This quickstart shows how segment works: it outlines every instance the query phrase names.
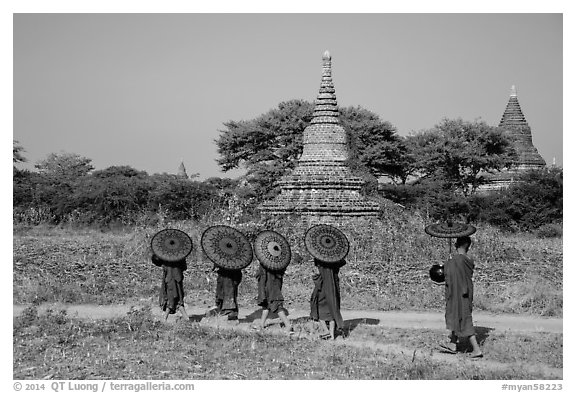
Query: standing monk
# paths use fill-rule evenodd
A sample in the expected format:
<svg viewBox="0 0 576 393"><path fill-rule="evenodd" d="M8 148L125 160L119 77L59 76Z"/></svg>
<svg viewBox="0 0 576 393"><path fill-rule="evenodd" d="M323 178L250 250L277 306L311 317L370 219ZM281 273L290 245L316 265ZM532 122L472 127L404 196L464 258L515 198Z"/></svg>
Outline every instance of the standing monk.
<svg viewBox="0 0 576 393"><path fill-rule="evenodd" d="M449 332L449 338L448 342L440 344L441 348L451 353L456 353L457 343L460 337L468 337L474 351L469 355L473 358L479 358L484 357L477 342L472 318L473 296L474 291L472 277L474 269L474 262L467 254L472 242L469 236L458 237L455 244L456 254L447 261L444 266L446 311L445 312L446 327Z"/></svg>
<svg viewBox="0 0 576 393"><path fill-rule="evenodd" d="M310 301L311 311L311 316L313 320L319 320L322 332L319 337L323 339L335 338L335 328L343 328L343 319L340 310L340 304L339 269L347 263L343 260L335 263L325 263L315 258L314 262L318 269L318 273L313 276L314 286ZM329 324L329 331L326 325L327 321Z"/></svg>

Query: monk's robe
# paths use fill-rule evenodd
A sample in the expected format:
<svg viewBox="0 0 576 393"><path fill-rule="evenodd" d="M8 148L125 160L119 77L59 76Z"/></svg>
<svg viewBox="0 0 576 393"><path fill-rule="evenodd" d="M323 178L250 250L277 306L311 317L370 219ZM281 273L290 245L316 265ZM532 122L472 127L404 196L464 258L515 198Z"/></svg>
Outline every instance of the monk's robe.
<svg viewBox="0 0 576 393"><path fill-rule="evenodd" d="M473 290L473 285L472 278L474 267L474 261L469 257L462 254L456 254L444 264L446 310L445 314L446 328L452 331L459 337L467 337L475 334L472 318Z"/></svg>
<svg viewBox="0 0 576 393"><path fill-rule="evenodd" d="M311 311L311 317L315 320L320 320L327 321L334 320L338 328L343 328L343 321L340 310L340 304L339 269L347 263L343 260L337 263L323 263L315 258L315 264L318 268L318 273L313 276L314 286L310 301Z"/></svg>
<svg viewBox="0 0 576 393"><path fill-rule="evenodd" d="M242 270L231 270L219 268L217 272L216 301L217 311L230 317L237 317L238 313L237 297L239 285L242 279Z"/></svg>
<svg viewBox="0 0 576 393"><path fill-rule="evenodd" d="M170 314L174 314L179 306L184 306L183 272L188 268L185 260L174 262L170 262L164 261L154 255L152 258L154 264L163 268L163 274L160 291L159 300L160 307L164 311L168 310Z"/></svg>
<svg viewBox="0 0 576 393"><path fill-rule="evenodd" d="M282 293L283 277L286 270L276 271L270 270L261 265L256 276L258 283L258 295L257 304L263 308L268 310L273 313L277 313L280 311L286 311L283 306L284 299Z"/></svg>

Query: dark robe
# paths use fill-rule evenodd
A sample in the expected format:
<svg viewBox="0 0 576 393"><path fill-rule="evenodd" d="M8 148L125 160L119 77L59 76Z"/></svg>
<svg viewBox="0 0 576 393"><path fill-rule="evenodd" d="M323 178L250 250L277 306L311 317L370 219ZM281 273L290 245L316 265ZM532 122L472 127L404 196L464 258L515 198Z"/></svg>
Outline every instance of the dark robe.
<svg viewBox="0 0 576 393"><path fill-rule="evenodd" d="M347 263L343 260L337 263L323 263L315 258L315 264L318 268L318 273L313 276L314 286L310 301L311 311L311 317L315 320L320 320L327 321L334 320L338 328L343 328L343 319L340 310L340 304L339 269Z"/></svg>
<svg viewBox="0 0 576 393"><path fill-rule="evenodd" d="M445 286L446 312L445 313L446 329L453 331L458 337L467 337L475 334L472 318L473 290L473 286L472 277L474 268L474 264L472 259L466 255L460 254L456 254L444 264Z"/></svg>
<svg viewBox="0 0 576 393"><path fill-rule="evenodd" d="M286 270L276 271L269 270L261 265L256 276L258 283L258 295L257 304L265 309L269 310L273 313L277 313L280 311L286 311L283 306L284 299L282 293L283 277Z"/></svg>
<svg viewBox="0 0 576 393"><path fill-rule="evenodd" d="M231 270L220 268L217 270L216 301L217 311L225 315L237 316L238 310L237 299L238 291L238 287L242 279L242 270Z"/></svg>
<svg viewBox="0 0 576 393"><path fill-rule="evenodd" d="M154 255L152 258L154 264L163 268L163 274L159 297L159 305L163 311L169 310L169 314L174 314L179 306L184 307L183 271L187 270L187 265L185 260L174 262L170 262L164 261Z"/></svg>

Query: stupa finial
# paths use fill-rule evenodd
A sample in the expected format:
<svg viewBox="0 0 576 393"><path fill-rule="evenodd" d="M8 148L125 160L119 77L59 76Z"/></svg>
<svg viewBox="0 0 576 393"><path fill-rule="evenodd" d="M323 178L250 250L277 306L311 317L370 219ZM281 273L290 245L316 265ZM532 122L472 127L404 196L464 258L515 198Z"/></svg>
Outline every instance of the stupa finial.
<svg viewBox="0 0 576 393"><path fill-rule="evenodd" d="M517 91L515 85L512 85L510 95L512 97L516 97L517 95Z"/></svg>
<svg viewBox="0 0 576 393"><path fill-rule="evenodd" d="M323 60L331 60L331 56L329 51L327 50L326 50L323 55Z"/></svg>

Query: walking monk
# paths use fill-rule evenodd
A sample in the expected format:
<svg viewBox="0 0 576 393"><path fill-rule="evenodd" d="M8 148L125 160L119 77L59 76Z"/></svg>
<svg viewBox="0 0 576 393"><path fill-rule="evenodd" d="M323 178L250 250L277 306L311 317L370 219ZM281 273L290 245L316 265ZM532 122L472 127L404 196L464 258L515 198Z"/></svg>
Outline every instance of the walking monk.
<svg viewBox="0 0 576 393"><path fill-rule="evenodd" d="M472 242L469 236L458 237L455 244L456 255L452 256L444 265L446 308L445 315L446 327L449 332L449 340L445 343L439 344L442 349L451 353L456 353L457 344L460 338L464 337L468 337L473 349L470 358L481 358L483 355L478 344L476 337L472 318L473 298L474 290L472 278L474 267L474 262L467 254ZM440 286L444 283L436 283Z"/></svg>
<svg viewBox="0 0 576 393"><path fill-rule="evenodd" d="M183 316L187 321L189 317L185 309L184 300L184 296L183 281L184 277L183 273L187 268L186 260L184 259L174 262L168 262L153 254L152 259L153 264L163 268L163 274L160 290L159 301L161 309L165 312L164 317L167 321L169 314L175 314L178 309Z"/></svg>
<svg viewBox="0 0 576 393"><path fill-rule="evenodd" d="M260 328L263 329L266 327L266 321L270 312L277 314L284 324L285 329L288 333L292 332L291 324L287 316L287 312L284 306L284 299L282 292L283 278L286 270L281 270L273 271L260 264L259 270L256 277L258 281L258 305L262 307L262 315L260 323Z"/></svg>
<svg viewBox="0 0 576 393"><path fill-rule="evenodd" d="M318 269L318 273L313 276L314 288L310 301L311 311L311 318L316 321L319 320L322 332L319 338L326 339L330 338L335 339L335 332L336 328L343 329L343 319L340 310L340 302L339 269L347 263L343 260L336 263L324 263L315 257L314 262ZM327 321L329 325L329 331L326 325Z"/></svg>

